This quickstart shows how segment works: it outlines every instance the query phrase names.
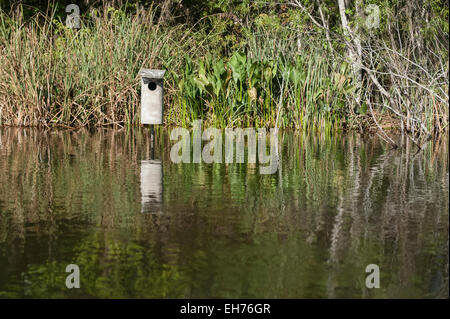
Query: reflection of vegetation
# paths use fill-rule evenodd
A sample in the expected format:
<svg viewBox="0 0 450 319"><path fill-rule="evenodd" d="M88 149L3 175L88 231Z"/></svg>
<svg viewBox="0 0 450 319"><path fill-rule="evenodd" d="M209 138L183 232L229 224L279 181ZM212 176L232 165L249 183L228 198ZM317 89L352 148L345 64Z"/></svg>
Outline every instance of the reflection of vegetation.
<svg viewBox="0 0 450 319"><path fill-rule="evenodd" d="M61 298L65 297L64 291L61 289L65 282L65 275L64 270L66 265L58 263L53 261L54 262L46 262L43 264L36 264L30 265L25 273L22 273L20 277L15 282L7 284L4 291L0 291L0 297L7 298L26 298L38 296L42 298Z"/></svg>
<svg viewBox="0 0 450 319"><path fill-rule="evenodd" d="M0 297L129 297L133 298L208 297L448 297L448 145L428 145L424 153L409 154L410 146L392 151L376 140L366 142L353 136L342 137L281 134L282 162L281 170L272 176L259 175L255 167L247 164L212 165L198 164L173 165L168 158L168 148L157 150L156 155L164 160L163 215L140 214L139 160L149 158L148 136L139 132L98 131L94 133L42 133L35 130L0 130L0 255ZM381 271L381 289L370 291L365 288L365 266L371 263L379 264ZM70 263L79 264L81 272L81 289L65 288L65 266ZM163 134L159 142L168 143Z"/></svg>
<svg viewBox="0 0 450 319"><path fill-rule="evenodd" d="M172 265L165 263L161 263L154 255L154 250L150 247L149 249L135 242L128 242L103 238L96 234L95 236L84 241L77 249L78 252L74 261L81 267L88 277L85 277L85 290L91 295L106 298L130 297L163 298L170 296L175 297L182 297L181 277L177 265Z"/></svg>

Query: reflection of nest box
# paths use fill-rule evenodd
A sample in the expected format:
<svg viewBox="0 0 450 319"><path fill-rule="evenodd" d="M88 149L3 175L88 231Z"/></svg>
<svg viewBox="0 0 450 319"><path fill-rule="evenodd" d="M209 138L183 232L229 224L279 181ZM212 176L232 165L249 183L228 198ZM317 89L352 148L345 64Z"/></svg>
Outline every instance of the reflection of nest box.
<svg viewBox="0 0 450 319"><path fill-rule="evenodd" d="M141 77L141 124L163 124L163 77L166 71L164 70L141 69L139 73Z"/></svg>
<svg viewBox="0 0 450 319"><path fill-rule="evenodd" d="M141 163L140 179L141 185L140 184L141 194L141 213L152 213L157 214L162 213L163 179L162 162L158 160L142 160Z"/></svg>

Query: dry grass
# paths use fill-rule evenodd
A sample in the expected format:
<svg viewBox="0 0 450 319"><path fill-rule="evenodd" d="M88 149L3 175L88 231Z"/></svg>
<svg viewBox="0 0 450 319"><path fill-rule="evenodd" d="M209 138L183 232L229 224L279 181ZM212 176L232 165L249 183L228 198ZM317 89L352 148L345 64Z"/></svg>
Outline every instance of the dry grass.
<svg viewBox="0 0 450 319"><path fill-rule="evenodd" d="M139 98L137 73L141 67L157 68L169 64L175 69L181 62L181 57L193 47L190 39L184 36L186 31L181 27L164 30L155 22L153 11L139 11L132 15L125 15L120 10L106 9L102 13L92 14L90 22L82 27L79 31L70 29L50 17L38 15L30 21L24 22L21 15L10 17L0 11L0 125L23 126L46 126L79 127L89 125L99 126L106 125L132 125L138 122L137 113Z"/></svg>

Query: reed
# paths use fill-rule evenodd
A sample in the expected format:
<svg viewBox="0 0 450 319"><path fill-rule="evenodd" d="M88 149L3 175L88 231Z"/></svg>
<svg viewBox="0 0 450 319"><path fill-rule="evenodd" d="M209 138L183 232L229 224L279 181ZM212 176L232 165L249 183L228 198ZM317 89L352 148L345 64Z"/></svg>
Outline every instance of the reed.
<svg viewBox="0 0 450 319"><path fill-rule="evenodd" d="M242 28L239 40L233 48L217 45L226 31L211 30L200 23L195 27L185 24L161 25L153 8L138 8L132 13L112 8L93 9L82 21L81 29L77 31L66 27L53 13L49 15L39 13L26 21L20 8L10 15L0 10L0 125L58 127L108 126L139 126L140 85L137 74L141 67L168 69L165 81L165 126L190 126L193 120L201 118L205 124L220 127L273 127L320 130L328 132L355 127L363 130L375 124L366 104L355 105L352 100L355 90L350 68L345 58L330 54L330 49L320 36L301 35L294 28L278 27L252 22ZM402 96L393 96L400 113L419 124L418 114L422 114L420 123L430 131L433 125L443 131L448 125L448 108L418 87L410 87L408 104L402 103ZM374 107L380 122L389 117L384 104L374 101ZM371 85L364 94L372 97L378 94ZM449 86L436 83L436 90L446 90Z"/></svg>
<svg viewBox="0 0 450 319"><path fill-rule="evenodd" d="M182 26L164 30L157 24L152 10L141 10L132 15L126 15L120 10L106 8L101 12L93 10L90 18L78 31L70 29L52 16L37 15L29 21L23 21L21 13L9 18L4 12L0 12L0 125L33 126L60 126L77 127L89 125L135 125L138 121L138 108L139 98L137 73L142 66L174 68L183 61L181 52L188 52L193 40L186 36ZM180 44L180 38L185 38L184 44ZM170 84L168 89L170 97L171 91Z"/></svg>

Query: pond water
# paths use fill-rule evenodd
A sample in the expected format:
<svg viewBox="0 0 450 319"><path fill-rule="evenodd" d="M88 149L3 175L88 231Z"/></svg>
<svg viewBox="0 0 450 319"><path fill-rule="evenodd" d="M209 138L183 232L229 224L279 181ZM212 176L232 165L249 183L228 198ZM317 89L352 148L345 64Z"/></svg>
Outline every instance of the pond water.
<svg viewBox="0 0 450 319"><path fill-rule="evenodd" d="M351 134L328 135L279 132L280 167L274 175L260 175L257 164L174 164L169 157L171 142L166 131L158 132L155 148L151 145L148 130L45 131L32 129L2 128L0 132L0 298L81 298L333 298L448 298L449 150L447 137L439 142L430 142L419 154L408 140L398 137L401 148L393 149L377 137L365 138ZM80 270L80 289L68 289L65 285L67 264L77 264ZM380 288L366 289L366 267L369 263L378 265L380 272Z"/></svg>

